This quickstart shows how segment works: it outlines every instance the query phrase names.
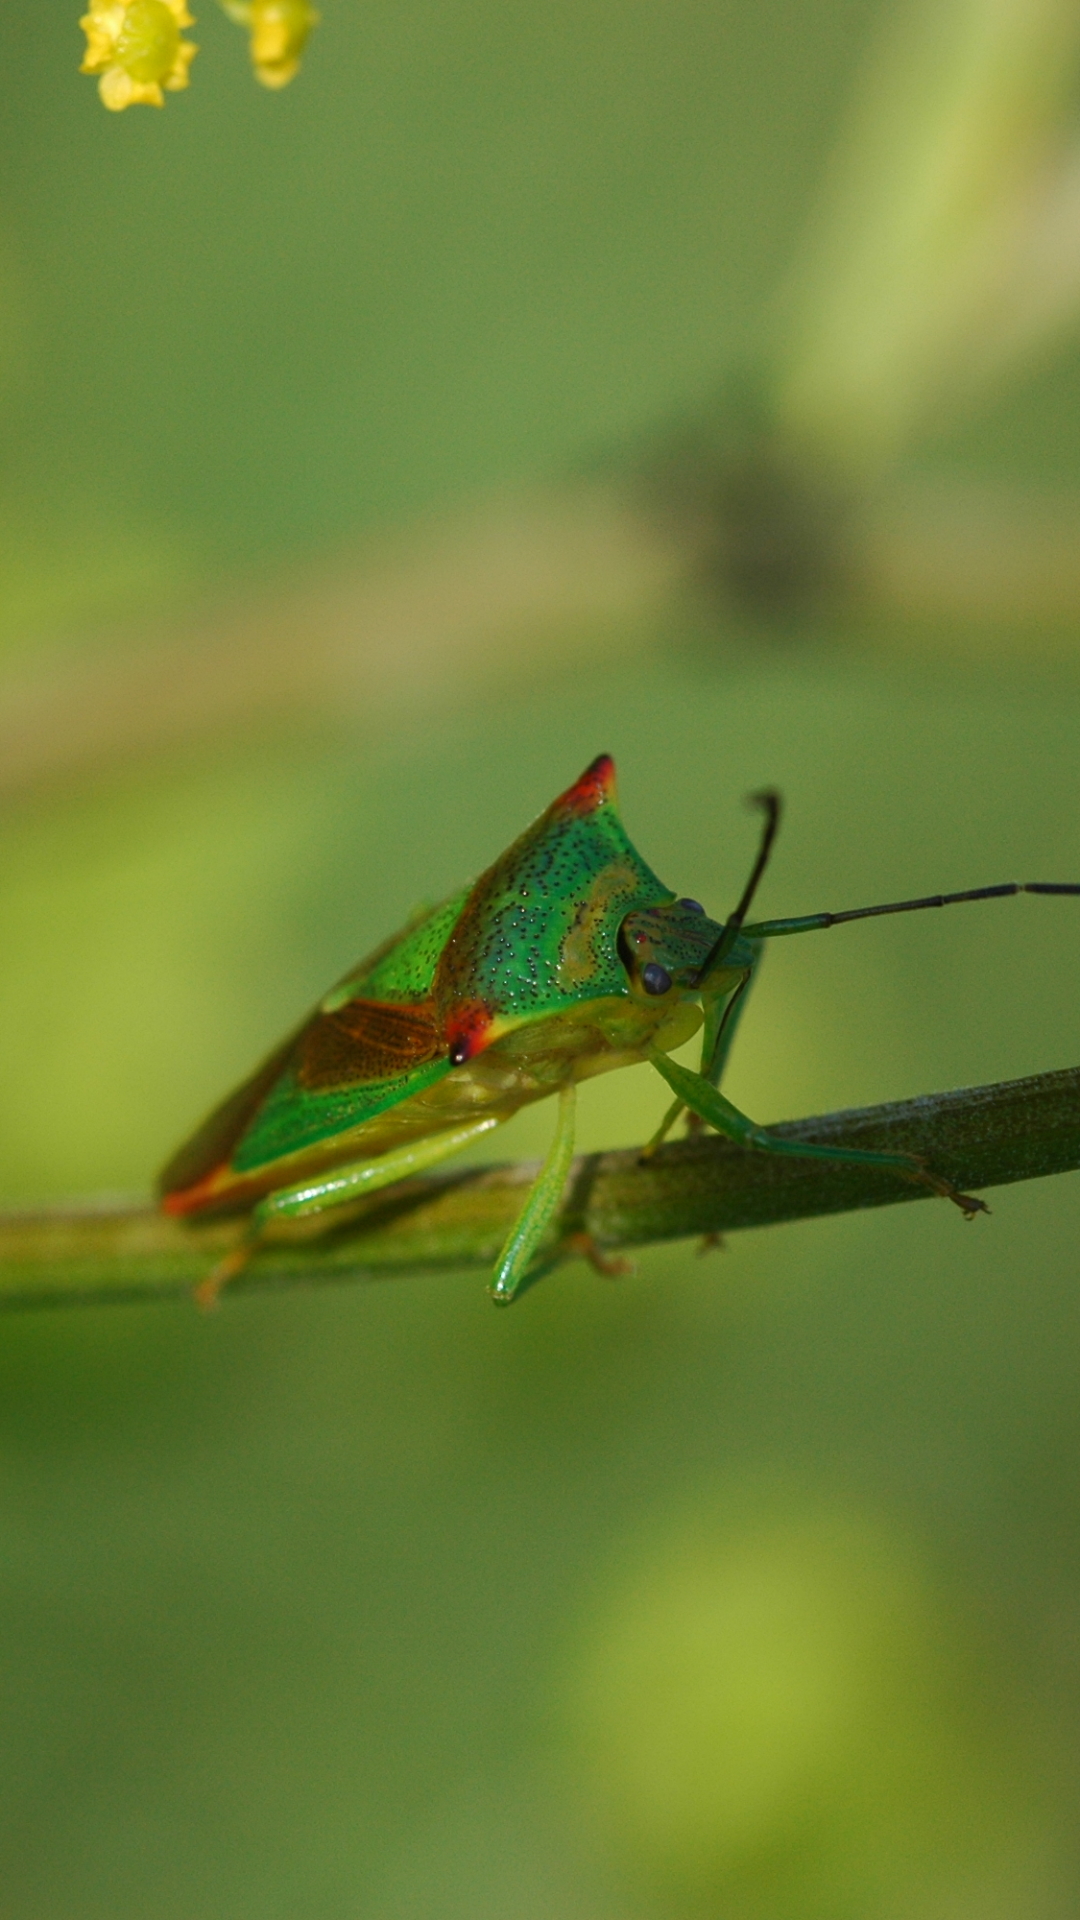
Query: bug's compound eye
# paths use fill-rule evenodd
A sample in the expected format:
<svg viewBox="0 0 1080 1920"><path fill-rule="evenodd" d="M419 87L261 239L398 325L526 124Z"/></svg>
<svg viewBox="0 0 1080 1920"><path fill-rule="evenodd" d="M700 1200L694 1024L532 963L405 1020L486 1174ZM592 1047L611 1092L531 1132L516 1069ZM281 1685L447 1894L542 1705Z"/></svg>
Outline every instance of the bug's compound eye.
<svg viewBox="0 0 1080 1920"><path fill-rule="evenodd" d="M456 1067L465 1063L469 1057L469 1047L467 1039L459 1039L453 1043L449 1050L449 1060L451 1067Z"/></svg>
<svg viewBox="0 0 1080 1920"><path fill-rule="evenodd" d="M679 899L678 906L688 911L699 914L704 914L705 910L701 903L694 899L688 897Z"/></svg>
<svg viewBox="0 0 1080 1920"><path fill-rule="evenodd" d="M655 996L666 994L672 986L672 979L667 969L657 962L649 962L641 970L641 981L646 993Z"/></svg>

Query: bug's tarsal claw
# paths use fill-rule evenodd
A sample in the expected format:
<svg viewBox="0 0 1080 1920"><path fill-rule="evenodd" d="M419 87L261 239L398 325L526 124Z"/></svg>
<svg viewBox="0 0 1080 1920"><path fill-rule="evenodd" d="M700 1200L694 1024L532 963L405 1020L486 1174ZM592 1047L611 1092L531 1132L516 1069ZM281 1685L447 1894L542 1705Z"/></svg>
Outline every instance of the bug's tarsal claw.
<svg viewBox="0 0 1080 1920"><path fill-rule="evenodd" d="M597 1274L608 1279L623 1277L635 1271L633 1262L621 1256L605 1253L591 1233L583 1230L568 1235L564 1242L564 1252L587 1260Z"/></svg>
<svg viewBox="0 0 1080 1920"><path fill-rule="evenodd" d="M981 1198L956 1191L951 1191L947 1197L953 1201L962 1211L966 1220L973 1220L979 1213L990 1214L991 1209Z"/></svg>
<svg viewBox="0 0 1080 1920"><path fill-rule="evenodd" d="M990 1214L991 1210L987 1203L978 1197L961 1192L948 1180L936 1174L917 1156L912 1156L914 1164L914 1177L941 1197L949 1200L961 1210L966 1220L972 1220L979 1214Z"/></svg>
<svg viewBox="0 0 1080 1920"><path fill-rule="evenodd" d="M715 1231L704 1234L699 1241L696 1248L696 1253L699 1258L707 1255L713 1252L725 1250L726 1244L724 1235Z"/></svg>

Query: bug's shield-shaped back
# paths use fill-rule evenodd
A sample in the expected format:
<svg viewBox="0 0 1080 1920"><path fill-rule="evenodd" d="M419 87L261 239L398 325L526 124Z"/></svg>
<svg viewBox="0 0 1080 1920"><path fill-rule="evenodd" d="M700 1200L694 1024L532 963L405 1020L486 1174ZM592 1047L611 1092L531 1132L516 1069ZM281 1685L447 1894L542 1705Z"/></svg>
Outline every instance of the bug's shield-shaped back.
<svg viewBox="0 0 1080 1920"><path fill-rule="evenodd" d="M618 953L619 928L627 912L672 901L673 896L644 863L626 836L616 808L613 761L601 755L466 892L415 922L344 980L291 1038L217 1109L167 1166L160 1182L167 1208L180 1213L227 1203L234 1188L291 1156L314 1151L332 1155L334 1142L391 1108L399 1108L505 1034L593 1000L627 993L627 975Z"/></svg>

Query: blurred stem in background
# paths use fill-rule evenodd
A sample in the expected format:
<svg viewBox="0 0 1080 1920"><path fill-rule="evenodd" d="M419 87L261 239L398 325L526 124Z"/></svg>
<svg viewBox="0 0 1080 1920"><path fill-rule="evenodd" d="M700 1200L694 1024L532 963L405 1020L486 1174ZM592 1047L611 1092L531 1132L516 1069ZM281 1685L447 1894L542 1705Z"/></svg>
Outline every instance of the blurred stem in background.
<svg viewBox="0 0 1080 1920"><path fill-rule="evenodd" d="M281 716L344 716L373 733L402 711L425 712L482 682L491 690L541 658L551 674L571 668L587 633L589 647L617 646L625 659L634 622L654 621L676 593L684 562L680 542L662 535L609 484L575 484L526 494L510 505L427 524L332 579L237 599L236 605L192 613L147 638L146 629L70 660L35 657L0 683L0 794L6 795L236 725Z"/></svg>
<svg viewBox="0 0 1080 1920"><path fill-rule="evenodd" d="M337 581L245 598L242 614L215 609L147 646L143 629L63 666L50 659L0 684L0 764L6 789L230 723L237 709L339 711L343 695L377 721L400 692L450 683L498 658L517 673L544 655L569 659L581 645L600 655L633 609L654 626L694 593L712 610L790 639L805 619L825 617L862 644L916 646L982 651L987 643L1072 659L1080 604L1080 499L1047 490L1039 497L920 474L919 457L943 420L972 417L1074 321L1080 301L1080 143L1069 122L1080 46L1080 14L1063 0L916 0L887 11L795 263L776 299L758 360L682 427L658 428L635 452L610 455L601 474L418 529L394 551L342 567ZM226 11L250 30L257 74L268 86L286 83L316 17L306 0L227 0Z"/></svg>
<svg viewBox="0 0 1080 1920"><path fill-rule="evenodd" d="M1080 49L1080 12L1063 0L913 0L888 12L783 302L771 381L777 426L796 444L850 476L887 473L947 416L977 404L986 384L1004 378L1053 332L1073 319L1080 291L1080 146L1066 124Z"/></svg>

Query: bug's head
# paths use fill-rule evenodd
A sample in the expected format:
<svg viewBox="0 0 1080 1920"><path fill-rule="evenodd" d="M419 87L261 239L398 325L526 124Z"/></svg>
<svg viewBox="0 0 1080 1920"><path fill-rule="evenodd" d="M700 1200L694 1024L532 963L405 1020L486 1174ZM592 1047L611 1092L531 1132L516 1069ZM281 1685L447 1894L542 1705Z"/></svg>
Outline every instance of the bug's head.
<svg viewBox="0 0 1080 1920"><path fill-rule="evenodd" d="M674 991L693 992L699 985L700 970L724 932L722 927L707 917L699 902L682 899L628 913L621 924L618 940L619 954L634 990L658 1001Z"/></svg>

